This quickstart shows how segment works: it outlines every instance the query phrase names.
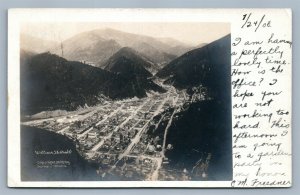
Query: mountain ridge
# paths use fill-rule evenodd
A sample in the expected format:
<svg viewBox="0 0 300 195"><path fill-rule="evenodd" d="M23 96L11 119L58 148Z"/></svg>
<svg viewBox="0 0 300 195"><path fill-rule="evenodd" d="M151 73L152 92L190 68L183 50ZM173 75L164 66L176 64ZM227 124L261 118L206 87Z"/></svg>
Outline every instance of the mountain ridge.
<svg viewBox="0 0 300 195"><path fill-rule="evenodd" d="M96 105L99 101L99 96L104 95L112 99L120 99L136 97L145 97L148 90L160 92L164 92L164 89L152 82L146 79L142 79L126 76L128 75L118 74L111 72L76 61L69 61L50 52L34 55L29 62L20 67L21 83L21 109L23 113L36 113L40 111L60 109L73 110L79 106L90 105Z"/></svg>
<svg viewBox="0 0 300 195"><path fill-rule="evenodd" d="M163 66L177 57L177 55L178 51L174 50L173 45L169 45L159 40L161 39L150 36L130 33L117 30L109 28L103 29L96 29L88 31L83 32L75 35L69 38L62 42L64 49L64 57L69 60L82 61L86 61L95 66L102 67L104 62L122 47L128 47L132 48L137 51L143 56L153 63ZM180 45L175 45L180 49L180 53L190 49L187 45L182 46ZM61 56L61 46L59 46L51 51ZM111 45L104 42L109 40L114 41ZM106 44L106 47L101 46L101 44ZM182 42L177 41L175 42L179 44ZM173 53L169 53L172 51Z"/></svg>

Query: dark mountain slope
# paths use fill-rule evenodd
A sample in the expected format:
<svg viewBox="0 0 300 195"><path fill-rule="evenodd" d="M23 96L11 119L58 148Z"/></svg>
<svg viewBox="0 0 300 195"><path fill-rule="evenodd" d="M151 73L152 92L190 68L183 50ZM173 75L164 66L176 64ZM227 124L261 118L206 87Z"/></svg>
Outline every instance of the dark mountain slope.
<svg viewBox="0 0 300 195"><path fill-rule="evenodd" d="M65 59L49 53L35 55L25 66L21 66L21 108L23 113L31 114L41 111L59 109L73 110L80 106L97 104L101 95L107 96L113 99L120 99L130 97L142 97L146 96L146 90L163 91L163 89L148 80L144 80L140 81L139 79L120 74L112 73L102 69L78 62L73 62L65 60Z"/></svg>
<svg viewBox="0 0 300 195"><path fill-rule="evenodd" d="M165 82L169 83L173 83L174 86L178 88L187 88L195 86L199 86L201 84L211 89L215 92L222 89L226 86L230 83L230 35L228 35L211 43L205 46L188 52L176 59L171 62L161 70L157 74L156 76L166 79Z"/></svg>
<svg viewBox="0 0 300 195"><path fill-rule="evenodd" d="M167 134L167 144L172 144L173 149L166 152L166 156L169 160L169 165L165 165L167 169L176 170L181 170L186 169L192 180L232 180L232 140L231 109L230 56L230 34L201 48L193 50L185 54L173 61L159 72L157 75L178 88L186 88L189 93L193 94L191 88L195 86L205 86L208 91L208 99L193 102L185 107L187 108L176 114Z"/></svg>

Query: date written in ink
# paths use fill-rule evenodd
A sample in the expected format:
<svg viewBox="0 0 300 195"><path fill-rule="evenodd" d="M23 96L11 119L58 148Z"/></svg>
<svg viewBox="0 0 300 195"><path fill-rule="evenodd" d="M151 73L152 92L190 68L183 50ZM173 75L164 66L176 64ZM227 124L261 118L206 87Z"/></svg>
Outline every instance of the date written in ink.
<svg viewBox="0 0 300 195"><path fill-rule="evenodd" d="M249 28L254 29L254 32L257 32L258 29L263 28L267 28L271 27L271 20L266 20L266 15L261 16L261 17L256 18L251 14L253 13L248 13L250 14L244 14L242 18L242 19L244 22L241 28Z"/></svg>

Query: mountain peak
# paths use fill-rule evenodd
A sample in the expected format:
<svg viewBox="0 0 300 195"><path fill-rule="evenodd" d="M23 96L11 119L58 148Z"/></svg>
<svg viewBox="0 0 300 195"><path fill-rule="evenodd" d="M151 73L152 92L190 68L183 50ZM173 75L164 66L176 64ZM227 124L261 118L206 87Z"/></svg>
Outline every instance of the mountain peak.
<svg viewBox="0 0 300 195"><path fill-rule="evenodd" d="M135 75L137 76L148 77L153 75L146 69L151 66L151 64L143 59L144 58L140 56L138 52L137 52L131 48L127 47L123 47L111 57L109 58L105 64L105 70L108 70L112 72L117 72L128 75Z"/></svg>

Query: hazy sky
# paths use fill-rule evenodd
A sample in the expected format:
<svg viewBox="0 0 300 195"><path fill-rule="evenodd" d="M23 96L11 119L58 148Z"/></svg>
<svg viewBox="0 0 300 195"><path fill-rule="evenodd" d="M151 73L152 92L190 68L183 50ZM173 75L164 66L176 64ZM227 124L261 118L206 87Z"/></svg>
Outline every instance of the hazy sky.
<svg viewBox="0 0 300 195"><path fill-rule="evenodd" d="M136 23L133 22L129 23L105 23L100 23L28 23L22 24L21 31L23 33L29 34L33 36L48 40L58 41L62 41L75 35L82 32L97 29L101 29L110 28L126 32L146 35L154 37L170 37L191 45L195 45L201 43L208 43L226 35L230 33L230 23L191 23L187 22L179 23L150 23L152 22Z"/></svg>

